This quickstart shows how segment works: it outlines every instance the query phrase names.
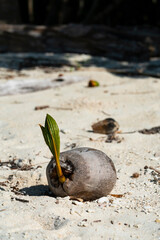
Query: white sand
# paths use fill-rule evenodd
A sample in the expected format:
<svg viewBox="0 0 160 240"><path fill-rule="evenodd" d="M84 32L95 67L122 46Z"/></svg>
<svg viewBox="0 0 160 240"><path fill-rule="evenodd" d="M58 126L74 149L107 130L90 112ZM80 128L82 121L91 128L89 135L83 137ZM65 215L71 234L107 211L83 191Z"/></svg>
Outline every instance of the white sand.
<svg viewBox="0 0 160 240"><path fill-rule="evenodd" d="M64 73L65 75L82 76L100 81L100 87L94 88L87 88L87 80L77 83L48 90L28 94L0 97L0 157L1 163L15 158L19 165L29 164L30 159L35 168L27 171L13 170L6 166L0 167L0 239L33 239L63 239L67 240L94 239L116 240L133 239L158 240L158 229L160 229L160 219L159 212L160 208L159 197L158 175L152 169L144 170L145 165L160 169L160 134L150 135L135 133L119 135L125 139L120 143L115 142L105 143L106 136L89 132L92 124L107 117L112 117L118 121L123 132L158 126L160 117L160 81L152 78L140 78L118 77L110 74L105 71L89 71L80 71L69 73ZM68 150L73 142L78 147L86 146L103 150L113 161L117 170L118 180L111 194L123 194L122 199L108 196L98 201L81 203L69 199L69 197L56 199L50 196L47 186L45 171L51 155L44 141L38 123L43 124L46 113L51 114L56 120L61 130L60 134L61 140L61 151ZM30 77L41 78L56 77L57 73L42 74L38 69L23 77L25 79ZM50 105L48 109L35 111L34 107L43 105ZM14 192L19 189L24 189L28 195L19 195ZM141 174L138 178L130 178L134 172ZM21 202L17 199L25 199L29 202Z"/></svg>

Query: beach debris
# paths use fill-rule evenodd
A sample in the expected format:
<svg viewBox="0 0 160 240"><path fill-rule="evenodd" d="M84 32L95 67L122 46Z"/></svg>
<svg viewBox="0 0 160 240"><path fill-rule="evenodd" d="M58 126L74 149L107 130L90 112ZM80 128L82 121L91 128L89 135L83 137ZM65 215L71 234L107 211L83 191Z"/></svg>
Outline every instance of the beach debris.
<svg viewBox="0 0 160 240"><path fill-rule="evenodd" d="M19 198L15 197L11 197L11 200L14 200L25 203L29 203L29 200Z"/></svg>
<svg viewBox="0 0 160 240"><path fill-rule="evenodd" d="M111 118L106 118L106 119L99 121L98 122L93 124L92 127L94 133L97 133L104 134L108 135L106 141L104 142L111 143L113 141L117 141L115 142L119 143L125 138L119 138L119 137L115 135L120 132L117 130L119 129L119 125L117 121L115 119Z"/></svg>
<svg viewBox="0 0 160 240"><path fill-rule="evenodd" d="M6 166L12 170L19 169L17 170L26 171L33 169L32 165L28 165L26 164L22 166L21 166L13 160L12 161L8 161L0 163L0 168L2 166Z"/></svg>
<svg viewBox="0 0 160 240"><path fill-rule="evenodd" d="M0 182L0 186L4 186L5 188L7 185L8 181L3 181L5 182Z"/></svg>
<svg viewBox="0 0 160 240"><path fill-rule="evenodd" d="M100 112L107 116L110 116L110 114L105 112L106 111L101 110L103 111Z"/></svg>
<svg viewBox="0 0 160 240"><path fill-rule="evenodd" d="M139 133L146 134L155 134L160 133L160 126L156 126L158 127L153 127L149 129L143 129L138 131Z"/></svg>
<svg viewBox="0 0 160 240"><path fill-rule="evenodd" d="M8 180L6 182L5 180L5 185L2 186L9 187L11 192L17 195L24 195L24 193L20 191L19 186L18 188L19 184L19 181L15 181L17 182L15 183L12 182L13 178L11 180L8 176Z"/></svg>
<svg viewBox="0 0 160 240"><path fill-rule="evenodd" d="M149 169L153 170L153 171L159 175L160 174L160 170L157 169L151 166L148 167L147 165L145 166L144 167L145 171L147 171Z"/></svg>
<svg viewBox="0 0 160 240"><path fill-rule="evenodd" d="M66 134L67 133L66 130L62 129L60 129L60 131L61 133Z"/></svg>
<svg viewBox="0 0 160 240"><path fill-rule="evenodd" d="M67 148L71 148L72 149L76 147L76 143L65 143L65 150Z"/></svg>
<svg viewBox="0 0 160 240"><path fill-rule="evenodd" d="M59 76L57 77L63 77L65 75L61 73L57 75Z"/></svg>
<svg viewBox="0 0 160 240"><path fill-rule="evenodd" d="M159 175L160 175L160 170L158 170L154 168L151 166L148 168L154 171Z"/></svg>
<svg viewBox="0 0 160 240"><path fill-rule="evenodd" d="M77 224L77 226L82 227L87 227L88 226L87 219L83 219L82 221Z"/></svg>
<svg viewBox="0 0 160 240"><path fill-rule="evenodd" d="M59 77L58 78L53 81L59 82L61 82L66 81L63 79L65 78Z"/></svg>
<svg viewBox="0 0 160 240"><path fill-rule="evenodd" d="M124 139L125 138L121 138L117 136L115 135L117 134L110 134L107 136L107 140L106 138L105 142L110 143L112 143L112 141L116 141L117 143L121 143Z"/></svg>
<svg viewBox="0 0 160 240"><path fill-rule="evenodd" d="M147 170L148 168L147 164L145 167L144 165L144 169Z"/></svg>
<svg viewBox="0 0 160 240"><path fill-rule="evenodd" d="M136 172L132 174L131 178L137 178L141 175L140 174Z"/></svg>
<svg viewBox="0 0 160 240"><path fill-rule="evenodd" d="M64 74L60 73L59 75L58 73L58 78L57 78L53 81L61 82L65 81L64 80L63 76L64 78Z"/></svg>
<svg viewBox="0 0 160 240"><path fill-rule="evenodd" d="M60 129L60 132L64 134L66 134L70 133L70 130L68 129Z"/></svg>
<svg viewBox="0 0 160 240"><path fill-rule="evenodd" d="M98 223L102 221L100 220L99 218L98 220L94 220L93 223Z"/></svg>
<svg viewBox="0 0 160 240"><path fill-rule="evenodd" d="M92 80L91 79L88 83L88 87L98 87L100 85L98 81Z"/></svg>
<svg viewBox="0 0 160 240"><path fill-rule="evenodd" d="M123 194L110 194L110 196L117 198L121 198L125 195Z"/></svg>
<svg viewBox="0 0 160 240"><path fill-rule="evenodd" d="M145 166L144 169L144 175L146 175L148 171L149 170L153 170L149 172L153 178L154 179L149 179L151 183L152 181L155 185L156 184L160 185L160 170L157 169L151 166Z"/></svg>
<svg viewBox="0 0 160 240"><path fill-rule="evenodd" d="M13 193L23 195L20 191L19 193L19 186L18 188L19 184L19 182L18 180L15 184L10 186L11 190L11 192L15 192Z"/></svg>
<svg viewBox="0 0 160 240"><path fill-rule="evenodd" d="M156 219L155 221L156 223L160 223L160 219Z"/></svg>
<svg viewBox="0 0 160 240"><path fill-rule="evenodd" d="M95 213L95 209L92 209L90 208L85 210L87 211L85 212L90 213Z"/></svg>
<svg viewBox="0 0 160 240"><path fill-rule="evenodd" d="M94 200L109 194L113 188L117 179L116 172L114 165L112 161L106 154L99 150L94 149L85 147L81 148L77 148L64 152L60 153L60 144L59 129L57 124L55 120L48 114L47 114L44 127L40 125L45 141L51 151L53 156L47 167L46 171L48 183L51 190L55 196L63 197L67 196L71 196L76 198L80 198L86 201L89 200Z"/></svg>
<svg viewBox="0 0 160 240"><path fill-rule="evenodd" d="M6 209L0 209L0 212L6 211Z"/></svg>
<svg viewBox="0 0 160 240"><path fill-rule="evenodd" d="M37 169L42 167L39 165L35 167L31 164L31 159L26 160L20 159L15 158L17 157L13 157L13 159L8 161L2 162L0 162L0 167L6 167L12 170L28 171L33 169Z"/></svg>
<svg viewBox="0 0 160 240"><path fill-rule="evenodd" d="M121 134L130 134L138 132L144 134L148 135L152 134L150 135L155 134L156 134L160 133L160 126L156 126L158 127L153 127L149 129L145 129L137 130L126 132L118 132Z"/></svg>
<svg viewBox="0 0 160 240"><path fill-rule="evenodd" d="M136 224L134 224L133 226L134 228L138 228L140 227Z"/></svg>
<svg viewBox="0 0 160 240"><path fill-rule="evenodd" d="M38 110L42 110L50 107L48 106L50 105L44 105L42 106L37 106L33 109L36 111Z"/></svg>
<svg viewBox="0 0 160 240"><path fill-rule="evenodd" d="M103 134L113 134L117 132L119 128L119 124L118 123L115 119L111 118L106 118L106 119L99 121L98 122L93 124L92 126L93 132Z"/></svg>

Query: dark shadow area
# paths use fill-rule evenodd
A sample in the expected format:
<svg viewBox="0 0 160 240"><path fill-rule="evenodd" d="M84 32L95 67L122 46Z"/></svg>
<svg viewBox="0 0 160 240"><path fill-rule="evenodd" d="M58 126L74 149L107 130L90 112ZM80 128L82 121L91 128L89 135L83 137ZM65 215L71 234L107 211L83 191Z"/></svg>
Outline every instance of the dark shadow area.
<svg viewBox="0 0 160 240"><path fill-rule="evenodd" d="M94 0L15 0L13 5L9 0L0 0L0 66L9 70L20 70L29 68L42 67L60 68L65 66L72 67L77 70L83 67L101 67L106 69L111 73L121 77L128 76L135 78L139 76L144 78L149 76L153 77L160 78L160 13L160 1L156 0L140 0L142 1L115 0L102 1ZM90 55L89 59L71 61L71 54L83 54Z"/></svg>
<svg viewBox="0 0 160 240"><path fill-rule="evenodd" d="M53 27L37 26L29 25L25 26L21 25L0 25L1 36L0 37L0 67L11 69L19 70L27 68L42 67L52 67L56 68L66 66L78 68L83 67L88 67L92 66L105 68L110 72L114 74L132 76L150 76L160 78L160 31L156 28L138 27L134 28L128 27L124 27L110 28L103 25L94 25L70 24L65 26ZM86 58L85 57L70 61L74 54L86 54L90 56Z"/></svg>
<svg viewBox="0 0 160 240"><path fill-rule="evenodd" d="M69 53L86 54L96 56L106 57L110 59L118 61L137 62L145 62L156 57L160 57L160 32L158 28L137 27L133 28L132 27L110 28L103 25L100 26L96 25L69 24L64 26L54 27L36 26L26 25L28 26L18 25L0 25L1 36L0 37L0 53Z"/></svg>
<svg viewBox="0 0 160 240"><path fill-rule="evenodd" d="M86 60L86 58L80 55L76 55L76 60L74 61L72 60L75 55L73 54L60 54L30 53L8 53L4 54L0 54L0 67L8 69L8 71L13 70L17 70L28 69L37 67L41 67L42 69L49 68L45 71L57 71L58 68L68 67L69 68L73 68L73 70L79 70L84 67L93 67L104 68L109 72L115 75L122 77L129 76L133 78L143 77L143 78L147 77L151 77L160 78L160 58L159 58L144 62L132 62L120 61L111 59L104 57L88 56Z"/></svg>
<svg viewBox="0 0 160 240"><path fill-rule="evenodd" d="M52 26L65 24L72 23L95 24L103 24L112 27L123 25L133 26L137 25L141 25L160 26L160 0L133 0L135 1L129 0L87 0L22 0L14 0L14 4L9 0L0 0L0 20L9 23L24 24L45 25Z"/></svg>
<svg viewBox="0 0 160 240"><path fill-rule="evenodd" d="M88 133L93 133L95 131L91 130L87 130Z"/></svg>
<svg viewBox="0 0 160 240"><path fill-rule="evenodd" d="M51 194L51 193L48 186L46 185L37 185L33 186L20 189L19 191L25 194L25 195L34 196L52 196L53 198L53 194Z"/></svg>
<svg viewBox="0 0 160 240"><path fill-rule="evenodd" d="M18 70L27 69L37 67L52 67L57 68L65 66L71 66L74 65L70 63L66 56L62 54L56 55L46 55L44 52L43 54L37 53L13 53L8 53L6 54L0 54L0 67L9 69Z"/></svg>

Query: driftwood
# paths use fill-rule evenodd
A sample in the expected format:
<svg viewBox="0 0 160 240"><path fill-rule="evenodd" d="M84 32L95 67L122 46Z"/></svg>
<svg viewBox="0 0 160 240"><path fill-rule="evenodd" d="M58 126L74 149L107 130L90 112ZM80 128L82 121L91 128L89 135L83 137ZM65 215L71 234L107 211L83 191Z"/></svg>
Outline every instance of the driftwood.
<svg viewBox="0 0 160 240"><path fill-rule="evenodd" d="M124 61L146 61L153 57L160 57L160 32L155 29L147 29L120 28L112 29L105 26L97 25L91 25L87 26L70 24L65 26L55 27L36 26L12 25L0 25L0 52L42 52L47 52L64 53L68 52L73 53L83 53L93 55L102 56L117 60Z"/></svg>

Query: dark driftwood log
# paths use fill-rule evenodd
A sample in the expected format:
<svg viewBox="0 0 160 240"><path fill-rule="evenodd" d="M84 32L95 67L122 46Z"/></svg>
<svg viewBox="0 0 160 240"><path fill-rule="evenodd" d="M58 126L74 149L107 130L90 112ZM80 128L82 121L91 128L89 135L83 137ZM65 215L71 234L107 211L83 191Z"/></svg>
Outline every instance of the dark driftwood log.
<svg viewBox="0 0 160 240"><path fill-rule="evenodd" d="M0 52L51 52L60 53L64 52L77 53L84 53L94 55L103 56L117 60L134 61L145 61L150 59L150 57L156 57L160 56L160 34L158 30L144 29L137 29L133 30L133 28L121 29L112 29L105 26L91 25L89 26L77 25L69 25L57 27L32 26L12 25L0 25Z"/></svg>

